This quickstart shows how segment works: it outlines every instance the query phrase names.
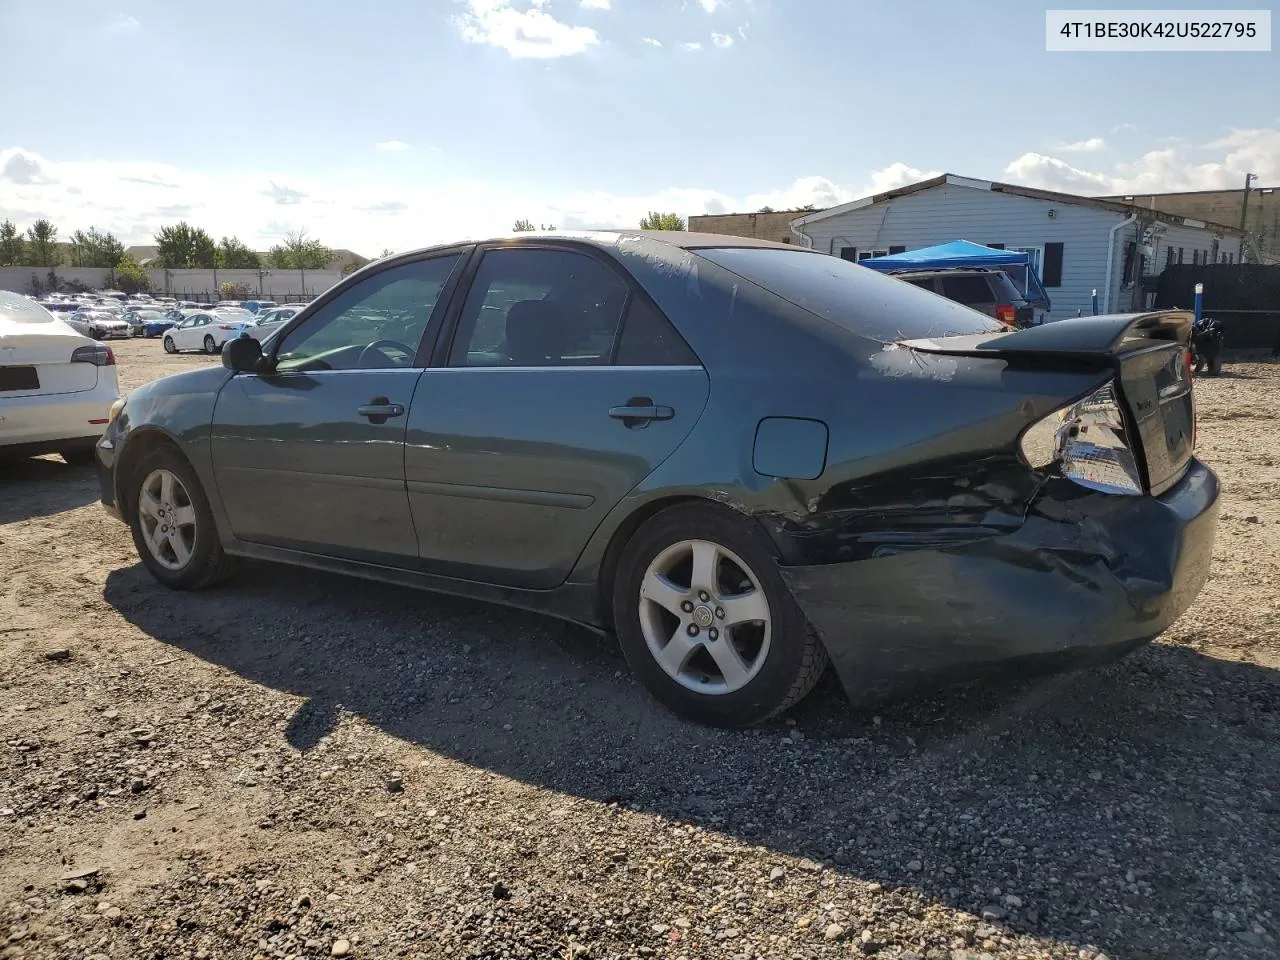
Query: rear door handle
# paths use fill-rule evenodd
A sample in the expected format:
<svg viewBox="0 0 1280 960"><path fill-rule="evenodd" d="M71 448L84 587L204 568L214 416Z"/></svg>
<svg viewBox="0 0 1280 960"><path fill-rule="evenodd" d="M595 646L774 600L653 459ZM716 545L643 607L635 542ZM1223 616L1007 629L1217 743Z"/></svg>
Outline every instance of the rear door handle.
<svg viewBox="0 0 1280 960"><path fill-rule="evenodd" d="M404 407L399 404L391 403L386 397L375 397L370 403L357 408L358 415L365 417L373 424L383 424L390 418L399 417L404 414Z"/></svg>
<svg viewBox="0 0 1280 960"><path fill-rule="evenodd" d="M622 420L626 427L642 427L655 420L671 420L674 416L674 410L671 406L655 405L649 397L633 397L625 405L610 407L609 414L611 418Z"/></svg>

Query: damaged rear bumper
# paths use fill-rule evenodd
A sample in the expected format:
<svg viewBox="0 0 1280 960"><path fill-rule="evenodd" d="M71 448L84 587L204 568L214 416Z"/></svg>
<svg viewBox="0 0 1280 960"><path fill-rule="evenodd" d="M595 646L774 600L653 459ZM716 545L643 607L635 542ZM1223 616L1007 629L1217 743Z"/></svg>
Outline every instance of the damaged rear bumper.
<svg viewBox="0 0 1280 960"><path fill-rule="evenodd" d="M1218 511L1219 483L1210 469L1194 459L1180 482L1159 497L1134 497L1092 493L1061 479L1044 487L1017 531L950 546L903 550L856 561L780 568L803 611L823 639L842 684L856 704L920 689L977 678L1006 670L1067 668L1118 656L1163 632L1192 603L1207 578Z"/></svg>

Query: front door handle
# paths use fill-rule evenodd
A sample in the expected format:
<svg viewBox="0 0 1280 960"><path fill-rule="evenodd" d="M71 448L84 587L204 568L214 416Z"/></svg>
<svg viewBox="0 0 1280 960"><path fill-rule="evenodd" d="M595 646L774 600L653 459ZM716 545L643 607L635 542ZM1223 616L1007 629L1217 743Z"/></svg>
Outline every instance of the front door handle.
<svg viewBox="0 0 1280 960"><path fill-rule="evenodd" d="M611 418L622 420L626 427L635 428L647 426L649 422L656 420L668 420L673 418L674 410L671 406L657 405L648 397L632 397L625 405L610 407L609 414Z"/></svg>
<svg viewBox="0 0 1280 960"><path fill-rule="evenodd" d="M399 417L404 414L404 407L399 404L392 403L385 397L375 397L370 403L357 408L358 415L367 418L372 424L383 424L390 418Z"/></svg>

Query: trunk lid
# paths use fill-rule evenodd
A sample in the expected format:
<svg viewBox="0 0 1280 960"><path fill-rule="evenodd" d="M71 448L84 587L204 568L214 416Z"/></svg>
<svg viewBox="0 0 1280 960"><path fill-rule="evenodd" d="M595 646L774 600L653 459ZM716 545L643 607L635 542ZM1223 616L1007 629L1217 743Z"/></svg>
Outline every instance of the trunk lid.
<svg viewBox="0 0 1280 960"><path fill-rule="evenodd" d="M1193 317L1189 311L1160 311L1151 313L1107 315L1066 320L1006 333L902 341L902 346L924 353L998 358L1023 368L1047 365L1113 369L1118 393L1124 410L1129 441L1141 465L1148 490L1156 496L1176 484L1192 459L1195 434L1195 410L1188 356Z"/></svg>
<svg viewBox="0 0 1280 960"><path fill-rule="evenodd" d="M51 318L50 322L37 324L0 322L0 366L4 372L0 376L0 398L10 398L79 392L93 389L98 383L99 368L91 363L71 363L71 356L77 347L96 344L93 340L76 333L59 320Z"/></svg>

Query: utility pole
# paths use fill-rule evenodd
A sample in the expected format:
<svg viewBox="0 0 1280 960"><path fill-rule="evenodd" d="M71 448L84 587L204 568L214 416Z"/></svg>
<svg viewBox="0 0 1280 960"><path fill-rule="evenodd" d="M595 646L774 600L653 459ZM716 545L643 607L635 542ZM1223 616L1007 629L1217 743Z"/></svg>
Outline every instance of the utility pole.
<svg viewBox="0 0 1280 960"><path fill-rule="evenodd" d="M1246 223L1247 209L1248 199L1251 187L1251 183L1257 179L1257 175L1253 173L1246 173L1240 223L1240 229L1245 231Z"/></svg>
<svg viewBox="0 0 1280 960"><path fill-rule="evenodd" d="M1240 262L1245 263L1245 252L1247 248L1252 248L1254 262L1262 262L1257 249L1246 229L1247 207L1251 183L1257 179L1257 175L1253 173L1246 173L1240 221L1240 229L1243 235L1240 241Z"/></svg>

